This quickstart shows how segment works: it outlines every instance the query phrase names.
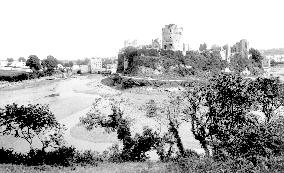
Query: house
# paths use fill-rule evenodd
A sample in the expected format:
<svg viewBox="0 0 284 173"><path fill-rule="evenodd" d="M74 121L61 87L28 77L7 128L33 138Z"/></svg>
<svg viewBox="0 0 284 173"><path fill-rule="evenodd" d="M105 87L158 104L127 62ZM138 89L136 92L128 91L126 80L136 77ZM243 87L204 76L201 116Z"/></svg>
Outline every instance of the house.
<svg viewBox="0 0 284 173"><path fill-rule="evenodd" d="M91 58L90 61L90 65L89 63L90 68L90 72L93 73L99 73L97 72L102 71L102 59L98 57L94 57L96 58Z"/></svg>
<svg viewBox="0 0 284 173"><path fill-rule="evenodd" d="M15 67L22 68L26 67L26 62L22 61L15 61L11 62L12 63L8 66Z"/></svg>
<svg viewBox="0 0 284 173"><path fill-rule="evenodd" d="M0 60L0 67L4 67L8 65L8 61L6 60Z"/></svg>

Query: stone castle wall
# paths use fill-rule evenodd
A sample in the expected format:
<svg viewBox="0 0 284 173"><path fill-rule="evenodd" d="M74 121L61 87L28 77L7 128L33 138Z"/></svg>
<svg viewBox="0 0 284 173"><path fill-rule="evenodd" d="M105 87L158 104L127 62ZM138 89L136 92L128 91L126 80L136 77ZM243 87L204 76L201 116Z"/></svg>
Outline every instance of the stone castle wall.
<svg viewBox="0 0 284 173"><path fill-rule="evenodd" d="M171 25L165 25L165 26L162 30L162 49L168 50L172 50L176 51L178 50L183 51L183 42L182 38L183 28L178 26L174 24L169 24Z"/></svg>

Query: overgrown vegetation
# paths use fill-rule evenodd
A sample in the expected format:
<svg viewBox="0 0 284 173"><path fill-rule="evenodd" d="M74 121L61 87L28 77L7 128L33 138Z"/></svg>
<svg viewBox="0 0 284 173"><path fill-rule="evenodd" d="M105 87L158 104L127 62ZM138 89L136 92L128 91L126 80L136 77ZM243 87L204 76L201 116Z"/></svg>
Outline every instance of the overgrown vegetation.
<svg viewBox="0 0 284 173"><path fill-rule="evenodd" d="M188 91L186 96L188 103L188 114L191 116L192 132L206 152L209 156L209 150L212 150L213 157L217 160L225 161L229 159L234 159L244 158L253 163L254 167L258 164L262 158L269 159L282 154L284 143L282 133L284 126L283 116L276 116L276 110L283 105L283 88L280 84L279 79L273 79L259 78L255 80L244 79L240 76L226 75L222 75L216 78L211 79L209 85L203 86L198 86Z"/></svg>
<svg viewBox="0 0 284 173"><path fill-rule="evenodd" d="M27 80L43 77L47 75L45 73L40 71L36 72L31 72L33 73L27 72L12 71L0 70L1 74L0 75L0 81L15 82L26 80Z"/></svg>
<svg viewBox="0 0 284 173"><path fill-rule="evenodd" d="M130 121L123 117L123 113L121 109L117 105L117 103L111 103L111 113L106 116L100 111L99 104L101 104L101 99L97 99L93 106L92 110L88 113L86 117L82 117L80 120L83 125L89 130L91 130L96 127L101 127L105 128L106 132L117 132L117 138L123 142L123 148L120 152L119 148L117 152L111 159L114 161L120 162L125 161L145 161L147 157L145 153L156 147L159 143L160 138L157 133L146 127L143 131L142 135L138 134L132 137L130 129Z"/></svg>
<svg viewBox="0 0 284 173"><path fill-rule="evenodd" d="M10 135L25 139L32 147L32 139L47 134L48 138L43 138L42 149L32 149L26 154L15 153L11 150L2 149L0 162L30 165L39 165L43 164L68 166L73 165L96 165L101 162L126 162L147 161L147 151L156 151L161 161L167 163L167 172L284 172L284 166L284 132L284 119L280 109L284 108L283 87L278 78L269 78L245 79L238 75L228 74L222 74L209 79L209 83L200 83L189 86L185 92L180 95L174 95L167 101L159 104L152 100L146 104L145 115L166 126L167 132L156 131L148 127L144 127L142 134L131 134L131 120L127 118L121 108L122 102L117 102L113 100L107 100L110 108L109 112L104 114L101 108L105 106L102 99L96 99L93 107L88 114L80 119L81 124L89 130L94 130L98 127L102 127L108 132L115 132L122 143L122 148L115 145L107 151L101 154L90 151L79 152L72 147L66 147L61 141L52 143L54 139L60 139L60 132L54 129L62 129L47 106L37 105L19 106L15 104L6 106L0 113L1 135ZM192 133L205 151L205 155L199 155L195 152L185 148L179 133L179 127L184 123L190 125L192 130L187 133ZM47 132L54 132L53 138ZM47 150L46 146L50 146L52 150ZM176 147L178 152L173 152Z"/></svg>
<svg viewBox="0 0 284 173"><path fill-rule="evenodd" d="M117 74L114 74L109 77L102 80L102 83L108 86L115 87L118 89L126 89L136 87L150 86L157 87L174 87L176 86L189 87L197 85L200 83L206 82L207 81L202 81L195 79L175 80L157 80L139 79L132 78L122 77Z"/></svg>
<svg viewBox="0 0 284 173"><path fill-rule="evenodd" d="M137 49L133 47L126 47L118 57L118 68L117 72L122 73L128 75L136 76L141 74L148 76L156 76L153 74L161 74L174 75L176 78L188 76L195 75L199 76L199 74L206 73L213 75L218 74L227 67L228 67L237 74L239 74L245 70L249 70L251 74L256 75L263 73L262 64L263 57L261 53L256 49L252 48L247 52L241 53L236 53L230 57L231 61L227 62L228 61L222 59L220 52L221 48L207 49L206 47L206 43L200 45L200 51L190 51L186 52L186 55L183 55L181 51L162 50L156 51L158 50ZM143 74L143 68L146 68L149 72Z"/></svg>

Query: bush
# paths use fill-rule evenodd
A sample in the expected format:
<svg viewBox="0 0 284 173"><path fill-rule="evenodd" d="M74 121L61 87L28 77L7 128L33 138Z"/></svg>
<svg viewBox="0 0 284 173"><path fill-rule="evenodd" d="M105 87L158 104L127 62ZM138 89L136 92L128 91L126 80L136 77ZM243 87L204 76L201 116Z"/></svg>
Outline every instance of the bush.
<svg viewBox="0 0 284 173"><path fill-rule="evenodd" d="M42 71L26 72L9 71L7 71L0 75L0 81L17 82L21 81L26 80L34 79L52 75L53 74L48 71L44 72Z"/></svg>
<svg viewBox="0 0 284 173"><path fill-rule="evenodd" d="M77 151L75 152L74 159L73 161L77 164L84 166L85 165L92 165L96 166L98 162L101 162L102 161L101 157L98 152L95 152L90 150L86 150L82 152Z"/></svg>
<svg viewBox="0 0 284 173"><path fill-rule="evenodd" d="M157 133L148 128L144 128L142 135L136 134L134 138L131 135L130 127L130 123L128 119L123 118L123 113L119 107L113 103L111 103L111 108L112 112L110 115L106 115L102 114L98 108L101 102L101 99L97 99L93 105L93 109L88 113L86 117L81 117L80 120L81 124L84 125L87 130L91 130L97 127L101 127L105 128L106 132L117 132L117 138L122 141L123 145L122 151L119 151L116 147L112 155L111 160L122 161L143 161L147 158L145 153L158 146L159 138Z"/></svg>
<svg viewBox="0 0 284 173"><path fill-rule="evenodd" d="M17 153L16 153L12 150L11 149L7 149L1 148L0 151L0 163L9 164L22 164L25 159L24 155Z"/></svg>

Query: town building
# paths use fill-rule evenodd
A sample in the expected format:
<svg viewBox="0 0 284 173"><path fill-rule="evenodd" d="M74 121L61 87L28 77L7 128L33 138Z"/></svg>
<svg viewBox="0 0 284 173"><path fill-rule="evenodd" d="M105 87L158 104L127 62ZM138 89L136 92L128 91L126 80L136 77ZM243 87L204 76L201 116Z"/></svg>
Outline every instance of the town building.
<svg viewBox="0 0 284 173"><path fill-rule="evenodd" d="M22 68L26 67L26 62L22 61L14 61L10 63L12 64L8 65L12 67L17 67Z"/></svg>
<svg viewBox="0 0 284 173"><path fill-rule="evenodd" d="M93 73L97 73L102 70L102 58L98 57L94 57L96 58L91 58L90 61L90 72Z"/></svg>
<svg viewBox="0 0 284 173"><path fill-rule="evenodd" d="M230 62L231 50L230 46L227 44L223 46L222 45L220 52L222 60L227 60L225 61Z"/></svg>
<svg viewBox="0 0 284 173"><path fill-rule="evenodd" d="M162 28L162 49L169 50L177 51L178 50L183 51L183 40L182 42L183 36L183 28L178 26L174 24L165 25L165 26L166 27Z"/></svg>
<svg viewBox="0 0 284 173"><path fill-rule="evenodd" d="M8 61L6 60L0 60L0 67L4 67L8 65Z"/></svg>

